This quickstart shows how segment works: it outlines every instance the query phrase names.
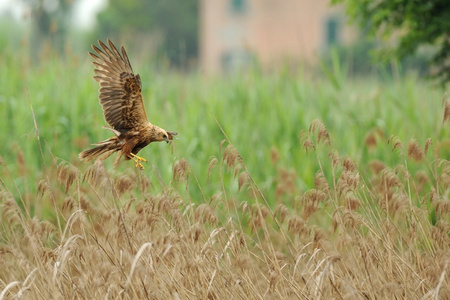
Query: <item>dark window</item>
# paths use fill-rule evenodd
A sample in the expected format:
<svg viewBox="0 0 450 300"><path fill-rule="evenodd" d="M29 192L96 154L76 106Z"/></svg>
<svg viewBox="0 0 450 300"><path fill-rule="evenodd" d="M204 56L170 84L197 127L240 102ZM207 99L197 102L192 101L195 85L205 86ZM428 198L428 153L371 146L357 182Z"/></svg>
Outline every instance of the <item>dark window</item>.
<svg viewBox="0 0 450 300"><path fill-rule="evenodd" d="M335 17L330 17L326 22L326 40L327 46L335 45L339 43L339 24L340 26L338 19Z"/></svg>
<svg viewBox="0 0 450 300"><path fill-rule="evenodd" d="M237 13L241 13L245 12L247 4L246 6L246 0L230 0L230 7L232 12Z"/></svg>

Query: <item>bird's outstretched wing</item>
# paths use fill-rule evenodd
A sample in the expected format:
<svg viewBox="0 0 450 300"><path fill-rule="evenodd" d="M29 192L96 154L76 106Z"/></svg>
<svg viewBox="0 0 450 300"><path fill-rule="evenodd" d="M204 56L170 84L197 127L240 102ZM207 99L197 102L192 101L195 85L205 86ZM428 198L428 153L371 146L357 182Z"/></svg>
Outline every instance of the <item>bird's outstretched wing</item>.
<svg viewBox="0 0 450 300"><path fill-rule="evenodd" d="M106 122L116 130L128 130L148 123L148 121L142 99L141 88L141 81L139 75L134 75L133 71L126 52L123 46L121 48L121 55L112 42L108 39L109 47L101 41L97 41L103 50L92 44L92 49L98 54L88 53L94 58L95 74L94 79L100 84L99 99L103 109Z"/></svg>

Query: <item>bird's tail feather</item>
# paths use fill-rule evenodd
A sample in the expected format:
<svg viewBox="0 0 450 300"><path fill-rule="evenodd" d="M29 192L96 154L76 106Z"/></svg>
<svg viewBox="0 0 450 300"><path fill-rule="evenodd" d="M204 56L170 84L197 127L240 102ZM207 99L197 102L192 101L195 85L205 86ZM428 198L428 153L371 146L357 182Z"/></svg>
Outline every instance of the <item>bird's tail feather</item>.
<svg viewBox="0 0 450 300"><path fill-rule="evenodd" d="M94 144L92 144L98 146L82 152L79 155L80 160L90 161L97 158L104 160L116 151L119 149L115 146L116 144L117 139L118 138L114 137L104 141Z"/></svg>

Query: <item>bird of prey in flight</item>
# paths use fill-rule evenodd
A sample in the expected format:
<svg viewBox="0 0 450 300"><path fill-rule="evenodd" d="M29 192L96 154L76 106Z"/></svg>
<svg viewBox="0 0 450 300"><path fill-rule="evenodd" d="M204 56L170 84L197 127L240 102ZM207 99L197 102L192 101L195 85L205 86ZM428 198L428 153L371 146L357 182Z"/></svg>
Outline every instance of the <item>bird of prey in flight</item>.
<svg viewBox="0 0 450 300"><path fill-rule="evenodd" d="M92 77L100 84L99 97L99 101L102 106L104 114L104 118L110 127L103 127L113 132L114 136L104 141L94 144L96 147L80 153L79 158L86 161L97 159L104 160L117 151L119 152L114 164L116 167L122 155L127 160L133 160L137 168L144 169L142 162L147 161L136 154L149 143L163 141L169 143L177 133L171 131L167 131L157 126L150 123L147 118L142 98L141 89L141 80L139 74L134 74L126 52L122 45L120 53L112 42L108 39L107 41L108 45L98 40L101 49L92 44L92 48L97 54L88 52L93 59L95 77Z"/></svg>

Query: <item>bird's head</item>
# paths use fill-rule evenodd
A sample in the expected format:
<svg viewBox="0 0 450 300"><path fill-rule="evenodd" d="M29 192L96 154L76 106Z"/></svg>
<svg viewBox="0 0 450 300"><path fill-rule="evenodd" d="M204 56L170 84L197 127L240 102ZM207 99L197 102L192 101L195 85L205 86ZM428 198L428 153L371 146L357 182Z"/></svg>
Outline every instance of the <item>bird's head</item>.
<svg viewBox="0 0 450 300"><path fill-rule="evenodd" d="M167 131L163 129L158 127L156 131L156 140L159 141L164 141L167 143L169 143L169 141L173 140L173 136L177 135L177 132Z"/></svg>

